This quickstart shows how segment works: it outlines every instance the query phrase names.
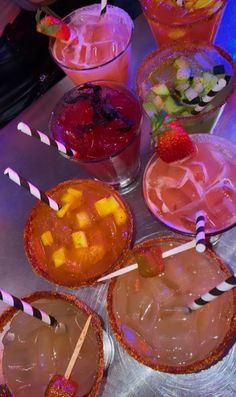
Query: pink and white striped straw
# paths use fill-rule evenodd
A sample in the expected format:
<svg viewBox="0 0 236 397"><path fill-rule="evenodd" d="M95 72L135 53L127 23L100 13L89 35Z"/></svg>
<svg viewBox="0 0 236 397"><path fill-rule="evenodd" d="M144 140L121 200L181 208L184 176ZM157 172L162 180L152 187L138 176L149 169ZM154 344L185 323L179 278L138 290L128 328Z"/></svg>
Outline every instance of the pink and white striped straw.
<svg viewBox="0 0 236 397"><path fill-rule="evenodd" d="M101 0L101 8L100 15L104 15L106 13L107 9L107 0Z"/></svg>
<svg viewBox="0 0 236 397"><path fill-rule="evenodd" d="M55 148L61 153L66 155L70 157L77 157L77 153L74 149L69 148L60 142L49 137L45 134L38 130L34 129L33 129L28 125L26 123L20 122L17 126L17 130L29 136L33 137L37 139L48 146L54 147Z"/></svg>
<svg viewBox="0 0 236 397"><path fill-rule="evenodd" d="M9 178L11 180L20 186L24 187L27 190L35 197L40 200L47 204L50 208L56 211L58 211L60 207L59 206L57 202L50 197L48 196L34 185L21 176L15 171L9 167L4 170L4 175L7 175Z"/></svg>

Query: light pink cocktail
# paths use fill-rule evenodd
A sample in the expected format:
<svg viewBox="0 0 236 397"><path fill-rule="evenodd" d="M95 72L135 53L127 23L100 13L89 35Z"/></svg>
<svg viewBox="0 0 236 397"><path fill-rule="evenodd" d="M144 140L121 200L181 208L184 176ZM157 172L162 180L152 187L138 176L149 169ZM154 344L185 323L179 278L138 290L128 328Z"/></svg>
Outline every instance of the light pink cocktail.
<svg viewBox="0 0 236 397"><path fill-rule="evenodd" d="M206 234L213 235L224 231L232 227L236 222L236 148L232 143L223 138L212 135L197 134L192 136L197 148L195 154L188 158L177 162L168 164L163 161L155 155L151 159L148 164L144 175L143 184L144 195L147 206L156 217L167 226L180 232L191 234L195 233L195 220L196 212L201 209L205 212L206 223L205 228Z"/></svg>
<svg viewBox="0 0 236 397"><path fill-rule="evenodd" d="M69 25L73 33L70 40L66 43L60 40L51 39L50 44L50 50L54 59L64 71L73 81L76 85L94 80L114 80L124 83L128 83L128 76L131 51L131 41L133 30L133 22L127 13L120 8L109 5L105 14L100 16L101 4L95 4L87 7L79 8L64 18L64 22Z"/></svg>

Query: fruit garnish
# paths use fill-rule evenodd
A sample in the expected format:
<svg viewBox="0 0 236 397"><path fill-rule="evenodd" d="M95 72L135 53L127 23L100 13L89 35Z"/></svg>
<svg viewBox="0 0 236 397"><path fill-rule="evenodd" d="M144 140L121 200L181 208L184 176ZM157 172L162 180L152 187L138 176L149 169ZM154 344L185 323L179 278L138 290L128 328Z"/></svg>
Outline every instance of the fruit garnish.
<svg viewBox="0 0 236 397"><path fill-rule="evenodd" d="M71 206L71 203L68 203L64 205L57 211L57 215L59 218L63 218L69 210Z"/></svg>
<svg viewBox="0 0 236 397"><path fill-rule="evenodd" d="M78 387L77 383L71 380L72 379L67 379L63 376L59 375L54 375L50 381L48 385L45 393L45 397L74 397L76 394Z"/></svg>
<svg viewBox="0 0 236 397"><path fill-rule="evenodd" d="M50 246L52 245L54 240L53 241L53 237L51 231L48 231L44 232L41 236L41 240L43 245L46 246Z"/></svg>
<svg viewBox="0 0 236 397"><path fill-rule="evenodd" d="M73 243L76 249L77 248L84 247L88 247L88 243L85 232L81 231L77 231L77 232L72 233L72 237Z"/></svg>
<svg viewBox="0 0 236 397"><path fill-rule="evenodd" d="M108 197L110 198L104 198L99 200L94 203L95 209L96 207L97 212L100 217L104 217L109 215L113 213L115 210L119 208L119 204L116 199L112 196Z"/></svg>
<svg viewBox="0 0 236 397"><path fill-rule="evenodd" d="M160 247L156 246L157 247L143 247L138 250L134 255L135 255L135 259L138 265L138 270L142 277L154 277L164 272L164 261L162 257L162 253Z"/></svg>
<svg viewBox="0 0 236 397"><path fill-rule="evenodd" d="M66 24L60 19L53 16L47 15L40 19L41 15L41 11L39 9L36 14L36 21L37 25L36 26L37 31L48 36L50 36L58 39L63 41L67 41L69 40L71 35L71 31L68 25Z"/></svg>
<svg viewBox="0 0 236 397"><path fill-rule="evenodd" d="M117 208L113 213L115 222L117 226L124 224L126 222L127 218L126 212L121 208Z"/></svg>
<svg viewBox="0 0 236 397"><path fill-rule="evenodd" d="M66 248L62 247L60 248L53 253L52 258L53 261L56 268L60 267L61 266L66 263L65 249Z"/></svg>
<svg viewBox="0 0 236 397"><path fill-rule="evenodd" d="M80 228L84 228L90 225L91 223L91 221L89 215L86 211L82 211L76 214L76 218L78 223L78 225Z"/></svg>

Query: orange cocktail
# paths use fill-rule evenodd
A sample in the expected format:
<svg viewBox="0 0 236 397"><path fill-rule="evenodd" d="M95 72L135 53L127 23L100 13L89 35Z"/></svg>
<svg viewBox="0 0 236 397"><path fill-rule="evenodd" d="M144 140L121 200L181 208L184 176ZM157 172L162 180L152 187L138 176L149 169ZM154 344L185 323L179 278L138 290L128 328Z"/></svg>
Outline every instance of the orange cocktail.
<svg viewBox="0 0 236 397"><path fill-rule="evenodd" d="M54 283L70 287L77 287L94 283L99 277L115 268L128 249L132 238L133 226L131 213L119 194L107 185L93 180L72 180L59 184L47 194L59 203L60 210L56 212L40 201L33 209L25 229L25 247L28 258L37 274Z"/></svg>
<svg viewBox="0 0 236 397"><path fill-rule="evenodd" d="M217 29L227 0L187 0L182 2L182 6L177 4L178 2L174 0L140 0L143 10L154 36L159 45L165 45L171 42L176 41L182 42L185 41L207 41L212 42L217 32Z"/></svg>
<svg viewBox="0 0 236 397"><path fill-rule="evenodd" d="M114 80L124 83L128 82L131 51L131 42L133 30L133 22L127 13L122 9L108 5L106 13L100 17L101 4L95 4L87 7L79 8L64 18L64 22L69 25L73 33L70 41L66 43L57 39L51 39L50 44L50 50L54 59L64 71L73 81L76 85L94 80Z"/></svg>
<svg viewBox="0 0 236 397"><path fill-rule="evenodd" d="M188 313L184 310L194 300L229 276L230 272L217 256L209 250L202 254L197 253L195 248L169 257L164 260L164 271L156 277L143 277L137 269L113 279L109 285L108 296L108 310L110 322L113 330L120 343L133 357L142 363L156 370L173 373L187 373L196 372L214 363L225 353L233 339L236 326L236 290L229 291L196 312ZM184 243L187 239L171 236L166 236L148 240L134 247L127 260L127 264L135 263L136 255L142 249L145 255L154 247L160 247L163 252Z"/></svg>
<svg viewBox="0 0 236 397"><path fill-rule="evenodd" d="M155 155L151 159L146 168L143 181L143 187L146 204L154 215L167 226L179 232L195 234L195 219L197 211L201 209L205 214L205 228L206 234L212 235L220 233L235 225L236 221L236 147L229 141L223 138L216 136L207 134L191 135L197 149L193 155L177 162L169 163L165 163Z"/></svg>

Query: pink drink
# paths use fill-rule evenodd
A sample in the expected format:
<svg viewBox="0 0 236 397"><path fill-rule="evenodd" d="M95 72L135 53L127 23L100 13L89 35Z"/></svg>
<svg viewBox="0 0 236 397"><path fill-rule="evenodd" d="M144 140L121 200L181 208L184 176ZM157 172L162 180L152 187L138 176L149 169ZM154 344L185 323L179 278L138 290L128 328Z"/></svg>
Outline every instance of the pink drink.
<svg viewBox="0 0 236 397"><path fill-rule="evenodd" d="M107 6L107 12L102 16L100 16L101 4L94 4L94 5L78 9L67 16L64 20L70 27L73 32L72 37L68 44L59 40L51 39L50 44L50 48L53 58L76 85L89 81L96 80L114 80L126 83L128 82L128 73L131 51L131 41L133 29L133 22L127 13L123 10L117 7Z"/></svg>
<svg viewBox="0 0 236 397"><path fill-rule="evenodd" d="M190 157L178 162L168 164L164 162L159 158L154 155L149 162L144 175L143 186L146 204L154 215L167 226L178 231L191 234L195 232L195 215L197 211L201 209L205 212L206 223L205 228L207 234L216 234L224 231L229 228L233 227L236 222L236 148L230 141L213 135L206 135L191 135L196 145L196 153Z"/></svg>
<svg viewBox="0 0 236 397"><path fill-rule="evenodd" d="M185 41L207 41L212 42L217 32L217 29L227 0L197 1L184 1L185 5L182 7L177 5L175 0L140 0L142 7L155 39L159 45L165 45L174 41L182 42ZM197 5L201 3L201 7Z"/></svg>

